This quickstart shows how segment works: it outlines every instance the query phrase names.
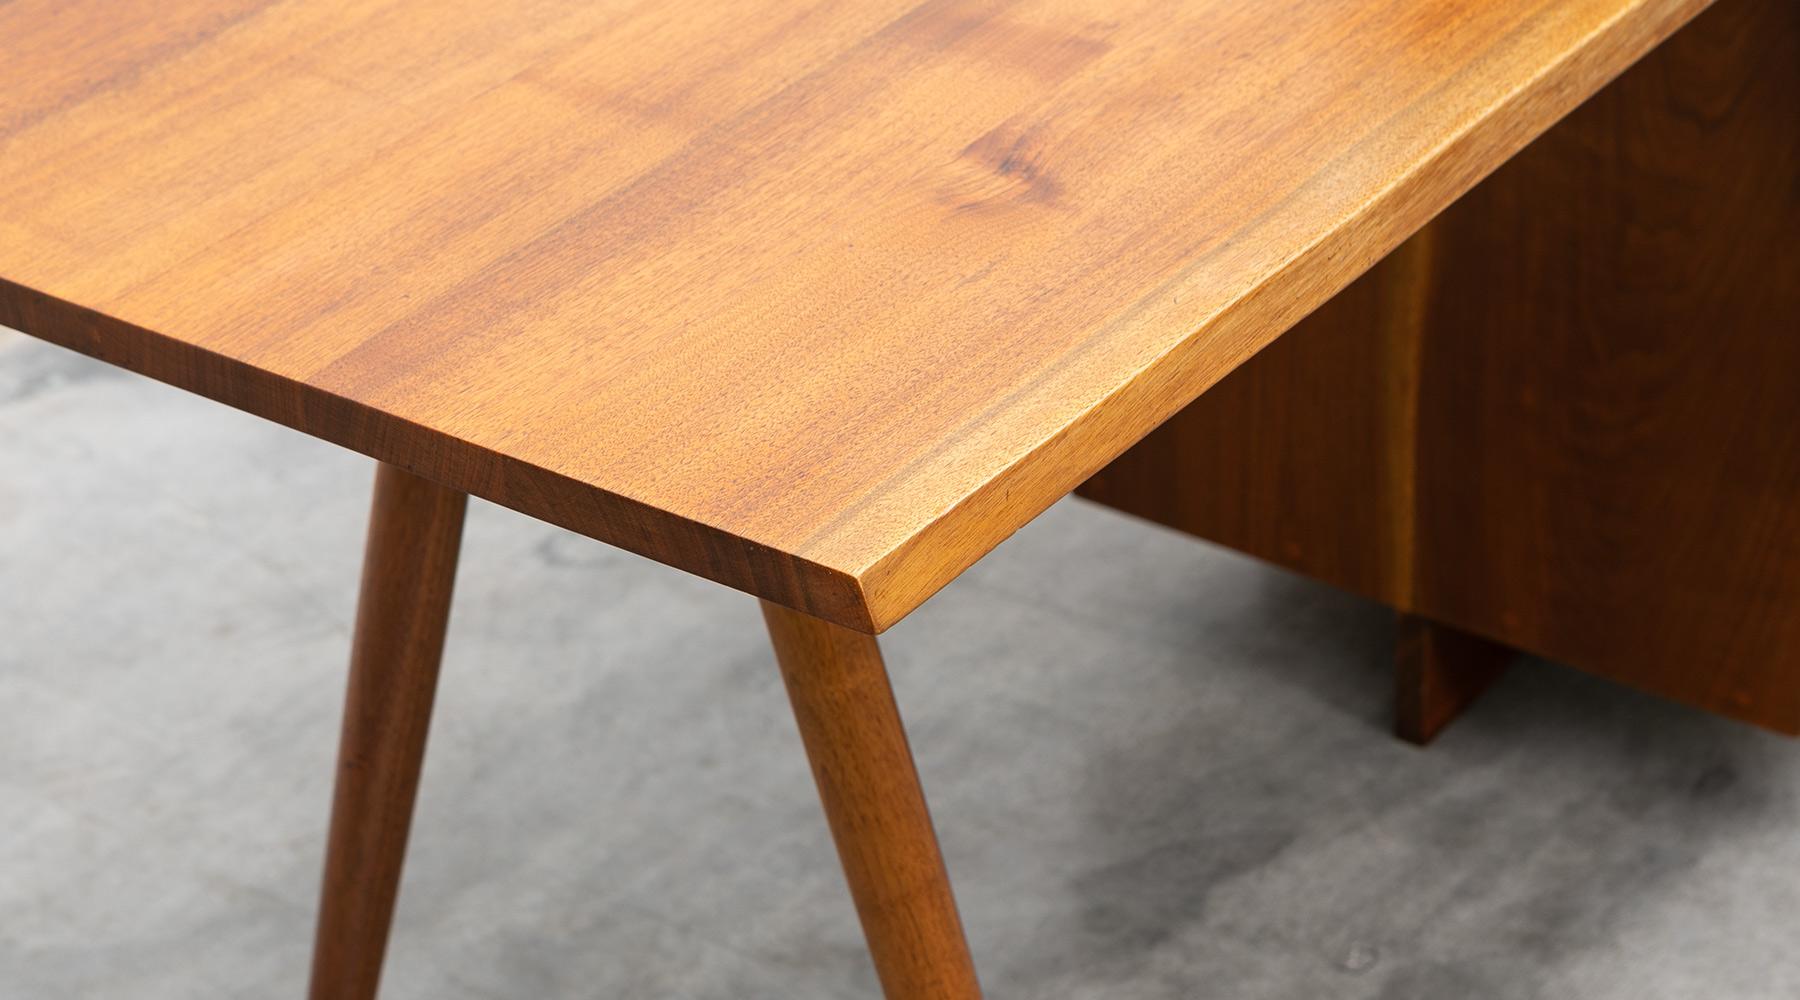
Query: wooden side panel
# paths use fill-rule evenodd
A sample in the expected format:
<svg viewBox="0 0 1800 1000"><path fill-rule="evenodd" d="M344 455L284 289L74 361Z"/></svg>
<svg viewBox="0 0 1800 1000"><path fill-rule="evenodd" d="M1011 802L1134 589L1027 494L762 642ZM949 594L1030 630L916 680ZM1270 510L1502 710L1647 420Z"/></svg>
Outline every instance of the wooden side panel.
<svg viewBox="0 0 1800 1000"><path fill-rule="evenodd" d="M1419 565L1419 610L1624 682L1789 731L1800 730L1800 177L1800 8L1789 0L1731 0L1709 14L1462 202L1437 235L1437 287L1429 311L1421 413L1419 534L1432 548Z"/></svg>
<svg viewBox="0 0 1800 1000"><path fill-rule="evenodd" d="M1800 732L1800 198L1800 9L1788 0L1725 0L1453 206L1406 247L1096 478L1083 493L1415 612L1645 689L1785 731Z"/></svg>
<svg viewBox="0 0 1800 1000"><path fill-rule="evenodd" d="M1431 256L1429 229L1412 240L1082 486L1081 496L1196 534L1401 608L1410 604L1419 326Z"/></svg>

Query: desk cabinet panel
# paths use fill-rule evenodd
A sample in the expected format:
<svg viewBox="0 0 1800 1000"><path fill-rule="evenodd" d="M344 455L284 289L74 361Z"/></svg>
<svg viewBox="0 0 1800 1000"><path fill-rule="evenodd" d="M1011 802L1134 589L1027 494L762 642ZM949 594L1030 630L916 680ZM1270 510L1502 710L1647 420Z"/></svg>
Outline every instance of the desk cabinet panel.
<svg viewBox="0 0 1800 1000"><path fill-rule="evenodd" d="M1396 608L1682 701L1791 733L1800 733L1800 124L1800 7L1787 0L1724 0L1497 172L1356 283L1089 482L1081 493L1387 602Z"/></svg>

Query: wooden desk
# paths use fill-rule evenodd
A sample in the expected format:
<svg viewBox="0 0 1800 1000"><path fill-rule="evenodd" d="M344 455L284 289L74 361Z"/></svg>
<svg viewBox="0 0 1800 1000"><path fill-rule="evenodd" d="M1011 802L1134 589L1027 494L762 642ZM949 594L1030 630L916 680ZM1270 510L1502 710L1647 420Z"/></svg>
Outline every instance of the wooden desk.
<svg viewBox="0 0 1800 1000"><path fill-rule="evenodd" d="M979 990L873 636L1315 308L1704 5L1703 0L1351 0L1284 4L1192 3L531 4L498 18L486 4L200 0L175 6L18 0L1 7L0 322L369 454L380 461L312 989L320 999L373 996L405 842L467 493L483 497L760 597L883 986L891 997L970 997Z"/></svg>

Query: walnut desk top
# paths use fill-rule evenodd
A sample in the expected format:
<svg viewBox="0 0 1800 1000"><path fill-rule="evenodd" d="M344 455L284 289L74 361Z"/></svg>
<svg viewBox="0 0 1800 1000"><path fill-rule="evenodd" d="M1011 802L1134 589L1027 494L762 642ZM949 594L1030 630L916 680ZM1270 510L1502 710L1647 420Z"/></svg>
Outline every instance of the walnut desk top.
<svg viewBox="0 0 1800 1000"><path fill-rule="evenodd" d="M524 2L11 0L0 12L0 322L266 417L442 483L858 630L881 631L1349 281L1488 172L1704 6L1702 0L1195 0L1191 2Z"/></svg>

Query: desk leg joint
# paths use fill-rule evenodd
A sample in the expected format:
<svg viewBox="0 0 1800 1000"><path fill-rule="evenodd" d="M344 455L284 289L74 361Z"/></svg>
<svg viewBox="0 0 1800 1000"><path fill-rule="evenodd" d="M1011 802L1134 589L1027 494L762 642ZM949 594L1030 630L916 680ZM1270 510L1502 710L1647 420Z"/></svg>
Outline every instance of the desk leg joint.
<svg viewBox="0 0 1800 1000"><path fill-rule="evenodd" d="M979 1000L980 992L948 878L876 639L765 601L764 614L833 836L885 995L890 1000Z"/></svg>
<svg viewBox="0 0 1800 1000"><path fill-rule="evenodd" d="M311 979L311 1000L372 1000L376 996L421 768L448 617L467 496L383 463L377 471L350 668Z"/></svg>

